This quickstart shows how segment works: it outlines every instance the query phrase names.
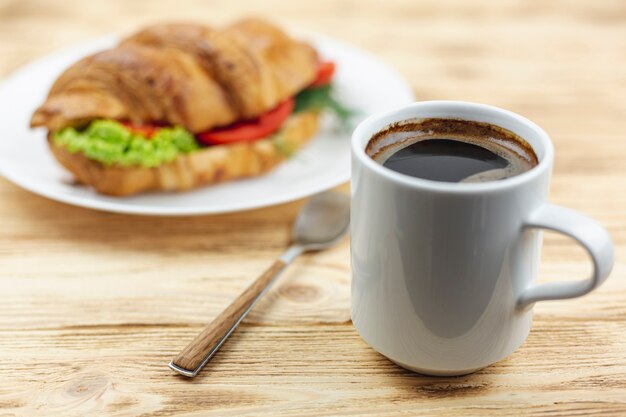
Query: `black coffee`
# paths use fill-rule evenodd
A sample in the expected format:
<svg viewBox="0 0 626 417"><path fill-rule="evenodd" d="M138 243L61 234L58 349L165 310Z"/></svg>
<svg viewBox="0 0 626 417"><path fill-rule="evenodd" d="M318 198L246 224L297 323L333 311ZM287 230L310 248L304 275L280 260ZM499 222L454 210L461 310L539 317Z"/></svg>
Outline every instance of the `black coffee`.
<svg viewBox="0 0 626 417"><path fill-rule="evenodd" d="M478 175L499 170L506 169L509 163L505 158L483 147L471 143L450 139L429 139L418 141L392 154L383 164L385 167L404 174L420 178L438 181L453 182L460 182Z"/></svg>
<svg viewBox="0 0 626 417"><path fill-rule="evenodd" d="M371 157L389 169L418 178L447 182L482 182L504 179L526 172L538 164L537 157L528 143L523 139L512 132L491 124L457 119L437 119L433 118L409 121L395 124L373 136L365 150Z"/></svg>

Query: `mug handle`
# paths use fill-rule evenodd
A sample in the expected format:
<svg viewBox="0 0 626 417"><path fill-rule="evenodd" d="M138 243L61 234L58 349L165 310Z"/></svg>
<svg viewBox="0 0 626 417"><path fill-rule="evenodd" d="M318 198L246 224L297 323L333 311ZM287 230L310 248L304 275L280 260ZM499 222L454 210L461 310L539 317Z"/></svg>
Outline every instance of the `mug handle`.
<svg viewBox="0 0 626 417"><path fill-rule="evenodd" d="M522 292L517 301L517 308L524 309L538 301L566 299L582 296L592 291L606 280L613 266L614 261L613 246L610 236L604 227L597 222L575 211L552 204L544 204L532 213L528 220L524 223L524 228L536 228L552 230L571 237L579 243L589 254L593 263L593 271L591 277L584 280L559 283L549 283L538 285L532 284Z"/></svg>

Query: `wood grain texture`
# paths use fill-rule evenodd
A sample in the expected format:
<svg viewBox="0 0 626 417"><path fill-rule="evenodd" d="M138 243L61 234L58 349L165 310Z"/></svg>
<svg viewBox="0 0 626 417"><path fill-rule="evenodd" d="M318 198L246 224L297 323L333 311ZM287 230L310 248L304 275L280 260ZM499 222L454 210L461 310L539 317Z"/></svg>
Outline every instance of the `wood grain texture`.
<svg viewBox="0 0 626 417"><path fill-rule="evenodd" d="M212 321L173 359L173 363L179 367L191 372L195 371L213 350L217 348L218 344L227 337L232 328L242 319L247 310L251 308L257 301L260 295L267 290L268 286L287 265L281 259L277 259L269 268L239 295Z"/></svg>
<svg viewBox="0 0 626 417"><path fill-rule="evenodd" d="M419 99L464 99L498 105L523 114L545 128L555 141L556 157L550 200L592 216L608 227L616 245L616 267L603 288L581 299L538 303L531 337L510 357L473 375L455 378L428 378L402 370L366 346L349 322L349 248L347 240L329 251L301 257L257 306L201 374L192 380L177 376L166 365L179 349L227 306L288 244L290 224L303 202L238 214L191 218L147 218L95 212L48 201L0 180L0 416L184 415L189 416L407 416L411 415L472 416L626 416L626 163L626 3L620 0L493 1L451 1L369 0L297 2L281 0L227 2L199 0L157 1L0 0L0 74L5 74L44 54L109 32L128 33L143 24L166 19L218 22L255 12L286 24L313 29L361 46L397 68L409 80ZM591 271L585 253L566 238L546 233L540 280L551 281L585 277Z"/></svg>

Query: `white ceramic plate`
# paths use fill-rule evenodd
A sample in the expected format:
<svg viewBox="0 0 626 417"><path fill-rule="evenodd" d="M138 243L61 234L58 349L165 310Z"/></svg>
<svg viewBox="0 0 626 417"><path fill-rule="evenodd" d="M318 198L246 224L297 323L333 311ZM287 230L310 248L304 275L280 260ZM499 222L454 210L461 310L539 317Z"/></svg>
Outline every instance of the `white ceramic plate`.
<svg viewBox="0 0 626 417"><path fill-rule="evenodd" d="M51 54L20 69L0 84L0 124L3 132L0 136L0 174L14 183L34 193L69 204L107 211L147 215L194 215L233 212L279 204L314 194L346 182L350 174L350 134L338 131L326 119L319 134L305 147L271 173L255 178L211 186L184 193L156 193L120 198L99 195L89 188L72 184L70 175L56 161L48 150L43 129L30 130L28 126L30 117L34 109L43 102L52 83L63 70L83 56L113 46L118 38L111 36ZM373 113L396 107L414 100L408 85L398 73L379 60L365 52L349 45L323 36L308 34L307 38L315 45L323 56L336 62L338 70L335 79L338 100L361 113L361 118Z"/></svg>

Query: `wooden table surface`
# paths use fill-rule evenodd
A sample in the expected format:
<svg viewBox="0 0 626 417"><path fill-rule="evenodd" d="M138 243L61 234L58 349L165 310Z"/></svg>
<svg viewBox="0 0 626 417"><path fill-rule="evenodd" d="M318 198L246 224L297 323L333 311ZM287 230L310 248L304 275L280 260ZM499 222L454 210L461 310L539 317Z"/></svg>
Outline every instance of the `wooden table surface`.
<svg viewBox="0 0 626 417"><path fill-rule="evenodd" d="M0 76L45 53L111 32L124 33L156 20L189 18L218 23L246 14L257 14L331 35L369 50L397 68L409 80L418 99L461 99L488 103L511 109L536 121L550 133L557 147L551 201L582 211L604 223L615 238L617 262L611 277L599 291L580 299L537 304L531 337L514 355L475 374L456 378L431 378L404 371L370 349L356 334L349 317L349 246L347 240L333 250L299 259L196 380L187 380L172 373L165 365L192 337L275 258L287 244L290 225L302 202L238 214L190 218L146 218L97 212L48 201L0 179L0 415L49 416L137 415L268 416L368 415L377 416L406 415L626 415L626 5L623 1L385 1L209 1L205 0L168 2L108 0L96 2L0 0ZM564 237L546 235L541 280L581 279L591 270L584 252Z"/></svg>

